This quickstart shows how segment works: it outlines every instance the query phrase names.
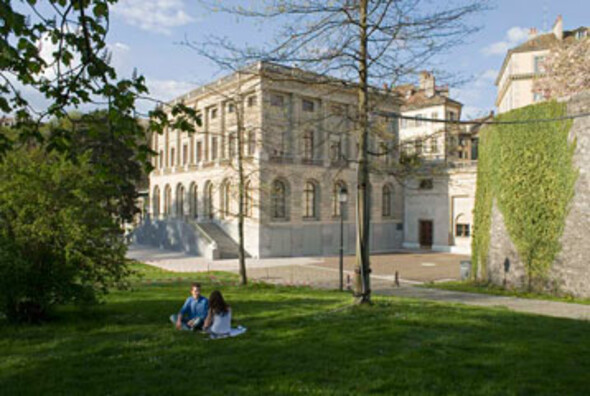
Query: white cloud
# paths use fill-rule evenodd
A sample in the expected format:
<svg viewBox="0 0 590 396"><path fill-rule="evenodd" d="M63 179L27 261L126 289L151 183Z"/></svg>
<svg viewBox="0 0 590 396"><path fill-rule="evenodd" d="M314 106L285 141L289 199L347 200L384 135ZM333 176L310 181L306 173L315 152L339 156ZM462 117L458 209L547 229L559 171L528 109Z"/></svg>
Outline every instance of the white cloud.
<svg viewBox="0 0 590 396"><path fill-rule="evenodd" d="M114 14L118 15L127 23L145 30L165 34L170 34L172 28L185 25L196 20L185 11L185 3L181 0L121 0L114 6L113 10Z"/></svg>
<svg viewBox="0 0 590 396"><path fill-rule="evenodd" d="M156 106L154 100L163 102L167 102L189 92L193 89L197 87L197 84L191 83L185 81L169 80L160 80L147 78L146 81L149 91L148 97L152 100L140 100L137 102L138 110L143 113L147 113L147 111L151 110Z"/></svg>
<svg viewBox="0 0 590 396"><path fill-rule="evenodd" d="M485 47L481 50L483 54L490 56L497 55L504 55L508 50L525 41L528 37L529 33L529 29L521 27L511 27L507 32L505 36L503 41L496 42L489 45Z"/></svg>

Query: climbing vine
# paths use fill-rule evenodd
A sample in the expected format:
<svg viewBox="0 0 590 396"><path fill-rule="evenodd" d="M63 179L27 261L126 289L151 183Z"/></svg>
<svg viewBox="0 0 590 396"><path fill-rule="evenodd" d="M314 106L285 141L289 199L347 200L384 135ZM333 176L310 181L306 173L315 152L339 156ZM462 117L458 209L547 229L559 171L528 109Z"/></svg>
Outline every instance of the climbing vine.
<svg viewBox="0 0 590 396"><path fill-rule="evenodd" d="M573 195L577 173L573 165L573 155L575 144L567 141L572 121L555 121L557 122L488 126L480 132L480 146L477 186L474 214L474 230L472 250L473 273L485 278L489 250L492 206L495 201L503 215L508 232L526 269L528 285L530 289L535 281L544 279L561 247L560 242L570 201ZM565 115L566 105L554 101L525 107L497 116L496 121L556 118Z"/></svg>

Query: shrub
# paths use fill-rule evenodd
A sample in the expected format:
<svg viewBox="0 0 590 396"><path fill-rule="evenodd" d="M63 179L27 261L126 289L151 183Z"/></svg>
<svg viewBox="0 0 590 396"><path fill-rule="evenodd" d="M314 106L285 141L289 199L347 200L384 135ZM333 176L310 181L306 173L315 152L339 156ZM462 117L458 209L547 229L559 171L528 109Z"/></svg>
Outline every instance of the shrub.
<svg viewBox="0 0 590 396"><path fill-rule="evenodd" d="M39 149L21 150L10 152L0 165L0 309L12 321L38 321L46 318L51 308L57 304L93 302L112 285L123 286L125 277L129 272L124 261L125 247L121 235L121 229L112 215L106 209L101 196L103 189L102 183L93 173L87 156L83 156L75 163L56 153L48 154Z"/></svg>

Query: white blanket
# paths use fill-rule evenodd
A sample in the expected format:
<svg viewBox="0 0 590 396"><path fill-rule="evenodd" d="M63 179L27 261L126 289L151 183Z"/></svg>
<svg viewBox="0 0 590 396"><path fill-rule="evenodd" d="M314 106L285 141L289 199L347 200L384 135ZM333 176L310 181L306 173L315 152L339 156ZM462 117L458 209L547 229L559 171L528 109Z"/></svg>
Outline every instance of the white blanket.
<svg viewBox="0 0 590 396"><path fill-rule="evenodd" d="M231 329L229 333L223 334L210 334L210 338L213 339L218 339L230 337L235 337L245 333L248 329L244 327L240 325L240 326Z"/></svg>

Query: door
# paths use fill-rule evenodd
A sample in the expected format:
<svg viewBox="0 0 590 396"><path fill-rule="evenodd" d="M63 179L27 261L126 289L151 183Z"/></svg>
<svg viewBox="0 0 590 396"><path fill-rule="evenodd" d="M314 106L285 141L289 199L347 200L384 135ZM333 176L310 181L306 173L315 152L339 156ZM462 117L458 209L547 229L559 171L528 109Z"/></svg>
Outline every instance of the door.
<svg viewBox="0 0 590 396"><path fill-rule="evenodd" d="M432 240L433 222L430 220L419 220L419 236L420 246L423 248L432 248Z"/></svg>

